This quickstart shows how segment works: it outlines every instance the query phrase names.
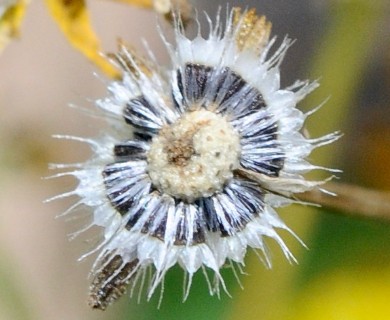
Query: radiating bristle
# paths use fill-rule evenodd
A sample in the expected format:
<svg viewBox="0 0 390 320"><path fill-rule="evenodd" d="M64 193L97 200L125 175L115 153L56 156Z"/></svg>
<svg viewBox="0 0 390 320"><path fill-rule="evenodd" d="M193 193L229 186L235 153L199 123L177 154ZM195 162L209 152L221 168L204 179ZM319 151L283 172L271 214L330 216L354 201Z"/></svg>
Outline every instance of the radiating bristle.
<svg viewBox="0 0 390 320"><path fill-rule="evenodd" d="M312 170L339 171L310 164L307 159L315 148L332 143L341 136L338 132L310 139L304 130L304 123L310 112L304 113L297 109L297 104L320 84L316 81L297 81L288 88L280 88L280 65L293 41L286 36L276 49L276 37L270 38L271 23L251 10L228 9L226 23L221 22L219 12L214 24L206 14L209 26L209 37L202 38L199 25L198 35L192 41L183 33L183 25L179 14L174 17L174 31L175 43L171 44L162 36L171 60L171 66L164 68L159 66L150 48L145 59L120 41L118 53L108 56L123 70L122 79L108 83L108 96L94 103L109 124L101 138L85 138L69 135L54 135L55 138L85 143L92 148L93 157L84 163L66 164L52 164L51 169L70 170L47 178L73 176L80 181L74 190L50 198L46 202L77 196L81 198L59 216L65 216L82 206L92 207L92 222L71 235L72 239L95 225L101 227L103 235L98 245L79 259L83 259L98 252L93 268L89 304L92 308L104 310L123 295L130 283L130 296L137 288L150 300L160 286L160 304L163 296L165 275L177 263L184 269L183 301L188 298L194 274L200 270L204 273L210 294L229 293L219 270L228 264L237 280L248 248L252 248L267 267L271 268L271 259L265 238L275 239L289 263L297 262L277 231L281 229L290 233L304 246L302 242L278 216L274 208L300 202L295 200L294 194L320 188L325 181L307 181L303 175Z"/></svg>

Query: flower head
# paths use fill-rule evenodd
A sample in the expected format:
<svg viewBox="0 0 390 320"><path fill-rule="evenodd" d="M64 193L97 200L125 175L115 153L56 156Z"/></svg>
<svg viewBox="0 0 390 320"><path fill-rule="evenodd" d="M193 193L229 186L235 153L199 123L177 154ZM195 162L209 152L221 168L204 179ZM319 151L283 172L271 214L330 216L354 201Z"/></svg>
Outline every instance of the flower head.
<svg viewBox="0 0 390 320"><path fill-rule="evenodd" d="M307 115L296 109L297 103L317 86L316 82L297 82L288 88L281 89L279 67L291 42L287 37L273 54L269 53L276 39L269 39L271 25L252 10L243 13L233 8L223 29L218 16L215 26L210 21L210 34L206 39L199 35L190 41L183 32L178 18L175 29L175 46L164 40L171 58L171 67L160 68L150 53L150 59L141 59L123 45L113 59L123 69L123 79L109 84L109 96L96 102L97 107L103 111L111 126L104 136L93 140L77 138L90 144L95 152L93 158L68 173L81 181L74 191L57 197L76 195L81 198L73 207L83 204L93 208L93 224L104 228L104 239L99 247L100 253L94 266L90 297L91 307L103 309L124 293L130 282L135 285L148 268L154 271L148 290L149 298L171 267L178 263L188 275L188 290L194 273L201 269L211 269L216 276L210 287L210 292L218 291L220 285L225 286L219 270L228 262L242 264L248 247L262 251L268 264L269 260L264 242L265 236L277 240L288 259L294 259L277 232L278 227L290 231L273 209L291 202L290 195L316 187L320 182L306 181L302 174L317 167L304 160L314 148L332 141L336 138L335 134L316 139L307 139L301 131Z"/></svg>

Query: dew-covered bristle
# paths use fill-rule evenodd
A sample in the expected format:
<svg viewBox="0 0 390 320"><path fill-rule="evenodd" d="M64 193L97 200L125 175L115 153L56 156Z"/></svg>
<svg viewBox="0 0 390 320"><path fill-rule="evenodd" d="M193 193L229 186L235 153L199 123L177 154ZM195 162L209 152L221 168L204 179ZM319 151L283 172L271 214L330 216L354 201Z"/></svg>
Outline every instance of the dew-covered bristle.
<svg viewBox="0 0 390 320"><path fill-rule="evenodd" d="M103 229L103 238L98 247L82 257L101 251L93 267L89 302L92 308L103 310L123 295L130 285L130 294L138 288L150 299L160 285L162 293L164 278L169 269L179 263L185 274L183 293L184 301L188 296L194 274L200 270L204 273L211 294L219 294L220 288L227 292L220 270L228 264L237 278L248 248L253 248L269 268L271 261L265 238L273 238L289 261L296 261L277 231L282 229L296 236L278 216L274 209L295 202L293 194L318 188L325 181L307 181L303 175L313 169L330 170L310 163L307 159L315 148L331 143L339 137L338 132L310 140L303 132L305 120L310 115L299 110L296 105L308 94L318 86L318 82L298 81L286 88L280 88L280 66L292 41L286 37L276 49L276 38L270 38L270 24L252 10L242 11L234 9L227 13L226 23L221 23L219 14L214 24L209 17L210 36L203 38L200 33L193 39L188 39L182 30L179 16L175 18L175 45L163 40L171 59L171 66L162 68L149 51L149 58L141 58L121 42L119 54L109 56L124 70L122 79L108 84L108 97L96 101L97 108L106 116L109 126L103 136L95 139L64 135L59 138L83 142L90 146L94 154L90 160L70 166L61 164L55 168L69 171L55 176L73 175L80 181L75 190L53 197L52 200L76 196L81 197L64 215L70 214L82 206L91 206L93 213L92 223L86 229L95 224Z"/></svg>

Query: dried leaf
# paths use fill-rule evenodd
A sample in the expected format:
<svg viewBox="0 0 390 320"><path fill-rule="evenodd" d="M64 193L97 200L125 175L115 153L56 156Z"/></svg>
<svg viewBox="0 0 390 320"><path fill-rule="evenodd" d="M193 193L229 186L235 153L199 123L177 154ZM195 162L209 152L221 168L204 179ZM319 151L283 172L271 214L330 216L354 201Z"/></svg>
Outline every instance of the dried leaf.
<svg viewBox="0 0 390 320"><path fill-rule="evenodd" d="M27 1L23 0L17 1L9 1L8 3L0 5L0 53L5 47L11 39L17 37L19 34L19 30L22 20L24 16L27 4Z"/></svg>
<svg viewBox="0 0 390 320"><path fill-rule="evenodd" d="M47 6L51 14L71 44L80 51L93 62L100 67L102 71L112 77L118 77L118 71L108 62L106 58L101 55L101 47L98 39L92 28L86 5L86 1L82 0L45 0Z"/></svg>

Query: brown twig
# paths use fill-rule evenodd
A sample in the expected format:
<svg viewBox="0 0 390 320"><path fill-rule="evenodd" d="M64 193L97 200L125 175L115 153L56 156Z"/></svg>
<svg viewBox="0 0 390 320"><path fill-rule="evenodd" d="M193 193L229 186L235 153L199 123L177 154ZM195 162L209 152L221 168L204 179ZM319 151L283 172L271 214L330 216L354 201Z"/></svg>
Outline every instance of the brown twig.
<svg viewBox="0 0 390 320"><path fill-rule="evenodd" d="M314 190L295 195L299 200L308 202L318 204L325 208L334 209L342 213L352 216L364 218L377 219L385 220L390 222L390 192L373 190L353 185L331 182L326 184L324 189L336 195L327 194L319 190Z"/></svg>

